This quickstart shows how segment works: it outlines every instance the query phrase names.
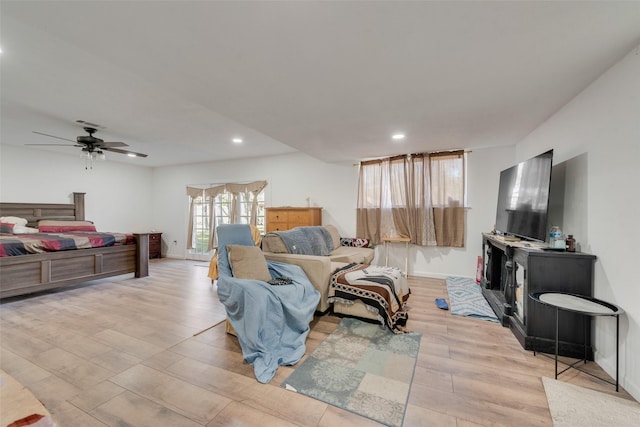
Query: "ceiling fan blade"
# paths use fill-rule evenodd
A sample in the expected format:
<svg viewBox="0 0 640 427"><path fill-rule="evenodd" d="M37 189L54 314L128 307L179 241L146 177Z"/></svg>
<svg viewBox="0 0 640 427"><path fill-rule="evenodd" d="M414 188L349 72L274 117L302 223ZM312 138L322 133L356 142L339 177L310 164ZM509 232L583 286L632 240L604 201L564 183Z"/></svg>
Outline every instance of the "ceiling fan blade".
<svg viewBox="0 0 640 427"><path fill-rule="evenodd" d="M128 154L134 155L137 157L141 157L145 158L149 156L146 154L134 152L133 151L123 150L115 148L111 148L102 146L101 149L107 151L114 152L122 154L125 154L130 155Z"/></svg>
<svg viewBox="0 0 640 427"><path fill-rule="evenodd" d="M128 144L121 142L103 142L99 144L100 146L101 147L106 149L107 148L124 147L128 146Z"/></svg>
<svg viewBox="0 0 640 427"><path fill-rule="evenodd" d="M37 134L54 138L59 139L76 143L76 141L74 140L69 139L56 136L43 133L35 131L31 131L36 134Z"/></svg>
<svg viewBox="0 0 640 427"><path fill-rule="evenodd" d="M32 144L28 143L23 145L32 146L63 146L76 147L80 147L80 145L75 144Z"/></svg>

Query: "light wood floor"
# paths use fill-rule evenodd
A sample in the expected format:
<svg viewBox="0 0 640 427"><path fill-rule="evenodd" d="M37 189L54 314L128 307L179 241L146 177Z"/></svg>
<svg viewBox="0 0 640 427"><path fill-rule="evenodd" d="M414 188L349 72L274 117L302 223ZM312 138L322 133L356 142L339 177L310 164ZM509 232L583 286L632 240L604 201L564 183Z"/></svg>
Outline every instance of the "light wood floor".
<svg viewBox="0 0 640 427"><path fill-rule="evenodd" d="M0 367L26 386L45 404L61 427L122 426L365 426L379 424L316 400L284 390L280 385L295 368L282 366L269 385L257 383L249 365L243 362L237 340L225 333L224 311L208 278L206 263L163 259L150 262L150 277L139 279L123 276L40 296L2 301L0 308ZM554 377L553 360L524 351L509 330L495 323L456 316L435 307L433 299L447 296L444 281L435 279L410 278L411 289L409 329L423 334L404 426L552 426L541 377ZM308 342L307 355L337 326L339 318L327 315L314 320ZM573 370L562 375L562 380L616 395L613 386ZM589 363L598 375L605 375L596 364ZM623 390L618 396L631 397Z"/></svg>

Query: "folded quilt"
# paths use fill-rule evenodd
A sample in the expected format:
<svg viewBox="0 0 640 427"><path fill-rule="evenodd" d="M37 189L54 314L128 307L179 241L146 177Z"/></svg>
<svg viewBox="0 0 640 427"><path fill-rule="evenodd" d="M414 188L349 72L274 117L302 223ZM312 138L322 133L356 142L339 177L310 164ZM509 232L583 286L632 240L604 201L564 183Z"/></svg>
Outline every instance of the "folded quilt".
<svg viewBox="0 0 640 427"><path fill-rule="evenodd" d="M228 318L236 332L245 360L254 367L254 373L258 382L267 383L272 379L280 365L292 365L298 362L306 350L305 340L310 330L310 323L321 295L313 286L301 268L290 264L268 261L269 272L273 278L291 278L291 284L281 284L275 285L257 280L241 279L221 275L217 282L219 298L225 307Z"/></svg>
<svg viewBox="0 0 640 427"><path fill-rule="evenodd" d="M359 300L366 305L367 309L378 314L378 318L382 324L386 324L393 332L401 332L409 316L406 310L406 303L411 293L407 281L398 268L373 266L360 264L350 264L335 271L331 278L328 299L330 303L337 302L352 304Z"/></svg>
<svg viewBox="0 0 640 427"><path fill-rule="evenodd" d="M280 237L287 248L289 253L293 254L312 255L327 256L334 249L333 242L331 235L325 227L319 226L308 226L306 227L297 227L289 230L272 232Z"/></svg>

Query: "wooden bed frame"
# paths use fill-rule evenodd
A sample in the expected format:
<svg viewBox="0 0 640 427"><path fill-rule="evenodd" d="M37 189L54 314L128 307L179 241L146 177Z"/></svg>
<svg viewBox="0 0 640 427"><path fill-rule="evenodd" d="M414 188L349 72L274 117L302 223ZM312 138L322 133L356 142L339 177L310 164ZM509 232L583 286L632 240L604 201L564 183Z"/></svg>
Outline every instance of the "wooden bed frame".
<svg viewBox="0 0 640 427"><path fill-rule="evenodd" d="M0 298L22 295L124 274L135 273L136 278L148 276L148 265L149 235L145 233L134 234L135 245L127 245L14 256L0 257ZM0 216L13 216L27 218L29 227L37 226L38 220L85 220L84 199L85 193L73 193L74 204L10 203L0 203Z"/></svg>

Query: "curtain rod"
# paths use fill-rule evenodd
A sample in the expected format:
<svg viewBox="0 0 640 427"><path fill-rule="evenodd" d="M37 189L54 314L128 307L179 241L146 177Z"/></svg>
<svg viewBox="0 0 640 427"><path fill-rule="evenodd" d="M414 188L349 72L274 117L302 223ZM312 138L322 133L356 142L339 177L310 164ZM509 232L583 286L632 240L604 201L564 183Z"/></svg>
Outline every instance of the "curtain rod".
<svg viewBox="0 0 640 427"><path fill-rule="evenodd" d="M410 153L392 156L388 156L361 161L357 163L354 163L353 166L360 166L363 162L379 160L397 158L409 155L414 156L412 155L421 154L434 154L434 155L451 153L459 151L464 151L465 155L466 153L470 153L473 151L471 150L450 150L446 151L440 151L425 153Z"/></svg>
<svg viewBox="0 0 640 427"><path fill-rule="evenodd" d="M195 187L208 186L207 188L208 188L215 186L229 184L246 184L251 183L257 181L265 181L263 180L252 180L250 181L229 182L210 183L198 184L187 184L187 186Z"/></svg>

